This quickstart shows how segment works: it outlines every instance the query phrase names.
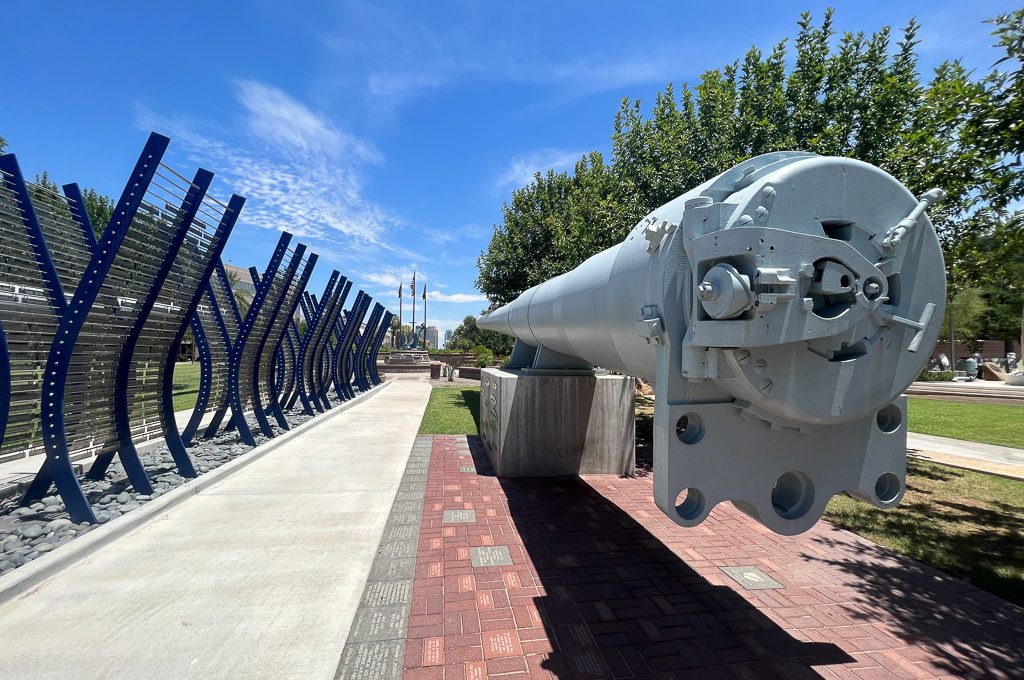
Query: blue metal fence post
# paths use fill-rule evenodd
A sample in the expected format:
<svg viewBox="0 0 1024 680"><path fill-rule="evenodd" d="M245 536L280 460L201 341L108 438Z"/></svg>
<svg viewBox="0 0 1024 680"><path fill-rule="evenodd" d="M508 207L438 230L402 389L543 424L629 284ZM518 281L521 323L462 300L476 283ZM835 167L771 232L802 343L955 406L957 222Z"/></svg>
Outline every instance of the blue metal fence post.
<svg viewBox="0 0 1024 680"><path fill-rule="evenodd" d="M355 371L355 380L361 391L368 391L370 387L367 373L366 360L370 344L375 337L377 324L385 308L380 303L376 303L357 345L353 366Z"/></svg>
<svg viewBox="0 0 1024 680"><path fill-rule="evenodd" d="M213 361L208 339L205 328L197 312L192 314L189 323L199 355L200 367L200 381L196 403L193 409L193 413L180 436L184 446L189 447L208 405L211 394L213 377Z"/></svg>
<svg viewBox="0 0 1024 680"><path fill-rule="evenodd" d="M287 326L292 320L302 292L306 286L318 259L318 254L311 253L307 259L302 272L298 274L298 279L287 286L281 299L281 306L276 316L284 316L282 322L275 322L280 324L280 335L273 337L275 331L272 325L264 341L271 344L261 349L261 360L264 353L275 358L283 336L287 329ZM269 401L267 408L275 417L280 427L285 430L289 430L289 425L284 417L277 392L274 388L272 379L273 363L268 361L268 373L265 377L269 387ZM289 299L290 288L295 285L296 294L294 299ZM295 256L301 260L298 249ZM257 369L261 365L261 361L257 361Z"/></svg>
<svg viewBox="0 0 1024 680"><path fill-rule="evenodd" d="M86 243L89 247L91 251L95 249L97 243L97 239L94 230L83 195L77 183L70 183L62 186L62 189L69 204L72 208L71 213L81 229Z"/></svg>
<svg viewBox="0 0 1024 680"><path fill-rule="evenodd" d="M8 184L20 203L27 233L33 247L39 272L47 288L46 292L58 317L63 315L67 309L67 304L57 271L52 259L25 182L14 154L0 155L0 171L8 175Z"/></svg>
<svg viewBox="0 0 1024 680"><path fill-rule="evenodd" d="M115 208L111 219L90 262L87 272L62 318L47 360L42 398L43 402L42 434L46 452L46 465L25 494L25 502L42 496L53 480L73 522L96 522L95 516L78 482L70 459L64 423L64 392L68 377L68 369L72 351L88 309L96 299L101 284L108 271L123 237L140 206L147 188L169 143L168 138L153 133L150 137Z"/></svg>
<svg viewBox="0 0 1024 680"><path fill-rule="evenodd" d="M203 283L194 290L188 303L188 308L179 326L164 365L165 380L163 386L161 416L165 439L171 454L183 476L188 477L197 476L183 440L179 433L174 413L173 402L173 374L177 351L203 294L204 289L220 261L221 255L245 202L243 197L232 194L215 232L217 238L200 279Z"/></svg>
<svg viewBox="0 0 1024 680"><path fill-rule="evenodd" d="M377 359L384 340L390 327L394 314L387 310L381 322L377 336L372 347L371 354L368 364L370 370L372 385L378 385L382 383L377 367Z"/></svg>
<svg viewBox="0 0 1024 680"><path fill-rule="evenodd" d="M232 354L229 375L229 396L232 412L232 422L237 429L243 442L251 446L256 446L255 438L245 419L244 406L240 389L243 381L250 385L252 376L242 376L241 371L241 359L258 316L262 313L262 307L286 252L292 237L289 232L282 232L267 269L256 288L256 292L241 326Z"/></svg>
<svg viewBox="0 0 1024 680"><path fill-rule="evenodd" d="M175 258L186 238L191 224L212 181L213 174L200 168L196 173L176 214L177 223L175 232L145 299L141 304L134 323L118 360L114 393L114 414L118 440L118 456L134 488L141 493L150 494L153 488L134 443L131 431L129 407L129 380L132 357L140 335L150 312L157 300L161 288L169 274ZM101 479L113 460L115 453L110 452L98 455L88 473L89 479ZM175 455L175 462L184 476L196 476L195 471L187 455L182 459Z"/></svg>
<svg viewBox="0 0 1024 680"><path fill-rule="evenodd" d="M314 407L321 412L325 410L312 387L313 383L315 351L318 343L324 332L325 324L325 314L309 300L308 292L302 296L302 303L308 314L307 333L300 346L300 359L299 398L303 406L303 412L309 415L314 415ZM339 272L334 270L325 289L325 300L333 295L338 283Z"/></svg>
<svg viewBox="0 0 1024 680"><path fill-rule="evenodd" d="M325 300L321 307L327 307L322 323L322 333L317 340L312 363L313 369L311 387L320 401L327 408L331 408L329 389L331 378L331 360L333 356L331 341L338 317L343 308L344 303L351 288L351 282L341 276L341 285L335 290L335 296L333 300Z"/></svg>

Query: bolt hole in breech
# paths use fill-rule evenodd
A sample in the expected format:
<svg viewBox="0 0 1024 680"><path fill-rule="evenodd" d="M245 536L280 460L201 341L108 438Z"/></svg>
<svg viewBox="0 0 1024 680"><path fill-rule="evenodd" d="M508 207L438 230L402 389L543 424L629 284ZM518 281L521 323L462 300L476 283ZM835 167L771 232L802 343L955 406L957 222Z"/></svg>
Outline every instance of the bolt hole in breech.
<svg viewBox="0 0 1024 680"><path fill-rule="evenodd" d="M781 475L776 481L771 493L771 499L773 507L778 515L784 519L798 519L807 513L813 503L814 497L814 486L810 478L802 472L796 471L790 471Z"/></svg>
<svg viewBox="0 0 1024 680"><path fill-rule="evenodd" d="M891 404L877 412L876 418L876 423L881 431L887 434L895 433L899 430L902 423L902 413L898 406Z"/></svg>
<svg viewBox="0 0 1024 680"><path fill-rule="evenodd" d="M886 472L878 477L875 486L875 495L881 503L887 504L895 502L899 497L902 490L902 485L898 476L890 472Z"/></svg>
<svg viewBox="0 0 1024 680"><path fill-rule="evenodd" d="M700 419L695 413L687 413L680 417L676 424L676 432L677 436L682 443L690 445L696 444L703 438L704 432Z"/></svg>
<svg viewBox="0 0 1024 680"><path fill-rule="evenodd" d="M675 505L676 511L682 519L690 521L696 519L702 515L704 511L706 503L704 496L697 488L688 487L678 494Z"/></svg>

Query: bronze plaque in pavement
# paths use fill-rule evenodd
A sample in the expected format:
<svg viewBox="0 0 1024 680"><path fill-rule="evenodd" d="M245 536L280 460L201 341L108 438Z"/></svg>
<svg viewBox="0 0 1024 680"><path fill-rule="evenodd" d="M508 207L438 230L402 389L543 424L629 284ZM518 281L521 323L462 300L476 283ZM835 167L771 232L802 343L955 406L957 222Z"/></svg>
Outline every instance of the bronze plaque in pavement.
<svg viewBox="0 0 1024 680"><path fill-rule="evenodd" d="M782 585L773 579L757 567L749 566L738 566L734 567L720 567L721 570L745 588L750 590L771 589L775 589L782 588Z"/></svg>

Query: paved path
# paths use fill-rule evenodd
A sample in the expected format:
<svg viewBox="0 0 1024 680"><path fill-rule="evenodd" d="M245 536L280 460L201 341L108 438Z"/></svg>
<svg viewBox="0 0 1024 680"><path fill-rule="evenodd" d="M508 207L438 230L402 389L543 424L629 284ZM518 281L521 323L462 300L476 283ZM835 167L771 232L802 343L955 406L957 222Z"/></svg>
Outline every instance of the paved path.
<svg viewBox="0 0 1024 680"><path fill-rule="evenodd" d="M395 382L378 395L320 425L69 568L22 597L0 608L0 675L5 679L218 678L319 679L333 676L429 395L429 383Z"/></svg>
<svg viewBox="0 0 1024 680"><path fill-rule="evenodd" d="M1024 449L1006 447L915 433L908 433L907 452L917 457L948 465L1024 479ZM1024 412L1021 420L1024 422Z"/></svg>
<svg viewBox="0 0 1024 680"><path fill-rule="evenodd" d="M581 479L496 479L474 438L433 437L411 600L397 626L395 608L364 605L359 616L369 621L376 608L403 637L395 665L370 673L342 664L342 678L404 678L408 680L482 680L489 677L573 680L624 678L834 678L1019 677L1024 666L1024 609L824 522L796 538L776 536L727 504L719 506L703 524L689 530L676 526L653 505L651 477L587 476ZM921 535L937 542L950 540L939 527L920 527ZM378 634L378 654L361 657L391 662L385 637Z"/></svg>

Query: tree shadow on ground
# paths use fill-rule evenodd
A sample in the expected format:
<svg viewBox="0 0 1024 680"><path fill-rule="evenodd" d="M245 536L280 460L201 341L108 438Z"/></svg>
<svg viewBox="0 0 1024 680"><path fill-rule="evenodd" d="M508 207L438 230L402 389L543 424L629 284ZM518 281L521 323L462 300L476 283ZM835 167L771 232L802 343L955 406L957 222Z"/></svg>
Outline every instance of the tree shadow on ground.
<svg viewBox="0 0 1024 680"><path fill-rule="evenodd" d="M625 511L609 501L578 477L500 479L511 519L538 574L544 595L533 598L553 650L543 667L559 678L590 678L647 676L672 677L670 673L699 669L737 677L778 678L817 677L812 666L852 662L853 658L831 643L808 642L795 639L732 589L709 583ZM469 437L479 475L494 475L479 438Z"/></svg>
<svg viewBox="0 0 1024 680"><path fill-rule="evenodd" d="M889 510L882 510L859 504L846 510L829 511L826 516L832 523L865 537L889 543L897 547L901 553L1020 605L1024 605L1024 509L993 499L953 497L949 489L929 488L914 479L929 479L941 482L963 479L964 472L908 460L908 493L901 504Z"/></svg>
<svg viewBox="0 0 1024 680"><path fill-rule="evenodd" d="M860 594L855 604L862 603L872 611L871 615L853 609L849 615L855 619L877 621L879 612L884 612L883 621L889 631L910 644L923 648L934 658L935 671L962 677L1018 677L1024 666L1024 610L1000 598L883 547L865 542L851 543L824 537L816 540L834 556L806 555L807 559L824 563L838 568L850 576L846 585ZM943 536L923 526L920 531L922 540L943 541Z"/></svg>

